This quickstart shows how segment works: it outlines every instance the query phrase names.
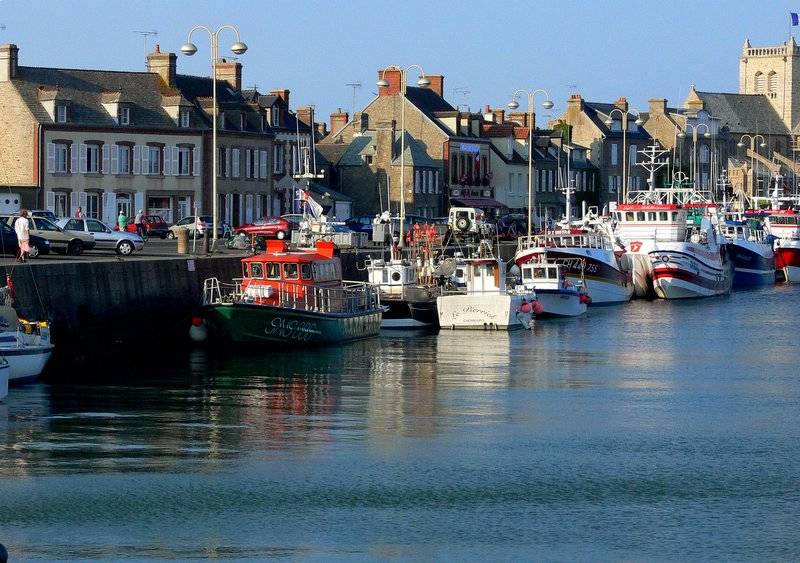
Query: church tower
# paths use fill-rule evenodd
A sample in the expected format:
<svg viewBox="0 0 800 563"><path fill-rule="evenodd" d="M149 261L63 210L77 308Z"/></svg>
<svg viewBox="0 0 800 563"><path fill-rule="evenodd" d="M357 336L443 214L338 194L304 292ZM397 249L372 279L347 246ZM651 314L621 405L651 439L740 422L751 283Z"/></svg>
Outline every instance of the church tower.
<svg viewBox="0 0 800 563"><path fill-rule="evenodd" d="M764 94L770 101L775 110L781 117L786 127L792 130L800 123L800 48L792 37L780 46L766 47L752 47L749 40L745 40L740 59L739 94Z"/></svg>

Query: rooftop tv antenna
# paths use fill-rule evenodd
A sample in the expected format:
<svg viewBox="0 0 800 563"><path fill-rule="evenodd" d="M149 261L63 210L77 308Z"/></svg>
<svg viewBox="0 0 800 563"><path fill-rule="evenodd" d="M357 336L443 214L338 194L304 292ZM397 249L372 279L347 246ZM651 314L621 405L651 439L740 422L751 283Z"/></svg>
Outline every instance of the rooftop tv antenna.
<svg viewBox="0 0 800 563"><path fill-rule="evenodd" d="M457 107L461 107L462 105L466 107L468 112L470 111L468 100L469 94L471 93L469 89L465 87L459 87L461 86L453 88L452 92L455 94L461 94L463 97L463 103L458 105Z"/></svg>
<svg viewBox="0 0 800 563"><path fill-rule="evenodd" d="M355 115L356 101L356 90L362 87L362 83L359 81L356 82L347 83L346 85L352 88L353 92L352 97L352 109L351 118Z"/></svg>
<svg viewBox="0 0 800 563"><path fill-rule="evenodd" d="M147 64L148 46L149 41L149 37L154 36L158 36L158 30L135 30L132 32L142 35L143 39L143 45L145 60L145 65Z"/></svg>

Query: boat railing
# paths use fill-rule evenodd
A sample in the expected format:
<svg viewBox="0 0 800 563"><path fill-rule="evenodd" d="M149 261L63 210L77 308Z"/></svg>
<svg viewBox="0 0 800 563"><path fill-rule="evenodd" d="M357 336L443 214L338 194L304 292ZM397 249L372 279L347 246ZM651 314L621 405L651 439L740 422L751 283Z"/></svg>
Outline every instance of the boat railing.
<svg viewBox="0 0 800 563"><path fill-rule="evenodd" d="M538 248L589 248L605 250L609 250L613 249L611 242L608 237L595 233L582 233L578 234L568 233L550 233L545 235L522 236L518 240L518 252Z"/></svg>
<svg viewBox="0 0 800 563"><path fill-rule="evenodd" d="M204 282L204 304L243 303L262 304L264 299L269 299L268 304L289 309L305 311L338 314L356 314L378 310L380 306L380 293L377 286L365 282L347 281L336 287L324 287L276 281L268 284L249 285L246 290L242 290L242 279L234 279L232 283L222 283L216 278L210 278Z"/></svg>

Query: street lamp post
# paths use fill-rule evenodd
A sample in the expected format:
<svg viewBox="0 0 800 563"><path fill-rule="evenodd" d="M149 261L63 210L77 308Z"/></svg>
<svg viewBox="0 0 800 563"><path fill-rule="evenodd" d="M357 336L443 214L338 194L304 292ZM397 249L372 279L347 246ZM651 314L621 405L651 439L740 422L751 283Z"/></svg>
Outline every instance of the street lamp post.
<svg viewBox="0 0 800 563"><path fill-rule="evenodd" d="M627 148L628 111L624 111L619 108L614 108L609 113L607 118L604 122L609 128L612 126L614 121L612 117L615 112L619 112L621 116L621 121L623 136L623 183L622 190L625 202L627 201L628 189ZM638 111L636 111L637 117L634 123L638 126L644 123L640 116ZM619 203L619 191L617 191L617 199Z"/></svg>
<svg viewBox="0 0 800 563"><path fill-rule="evenodd" d="M698 130L702 127L706 128L705 133L703 133L704 138L711 138L712 136L710 128L707 123L703 122L704 123L698 123L693 125L688 123L685 125L687 129L691 128L692 132L693 145L692 152L692 160L691 173L695 189L699 184L699 168L697 160L697 150ZM686 134L683 130L678 133L679 138L683 139Z"/></svg>
<svg viewBox="0 0 800 563"><path fill-rule="evenodd" d="M231 47L231 51L237 55L244 54L248 48L246 44L241 41L238 28L232 25L223 25L215 31L208 27L201 25L197 25L190 30L186 43L181 47L181 51L184 55L191 56L195 54L198 49L192 42L192 34L198 30L203 30L209 33L211 44L212 80L212 104L213 108L212 127L212 234L214 248L217 241L218 210L217 193L217 120L218 116L217 99L217 73L218 51L218 36L223 30L228 29L235 33L236 41Z"/></svg>
<svg viewBox="0 0 800 563"><path fill-rule="evenodd" d="M528 131L528 220L528 238L530 242L534 230L533 211L535 207L535 192L533 182L534 181L532 168L533 158L533 141L534 119L535 96L540 93L546 95L546 100L542 103L542 107L549 110L555 106L548 92L543 89L538 89L531 91L519 89L512 94L512 98L508 105L511 110L515 110L519 108L519 104L516 99L520 95L527 95Z"/></svg>
<svg viewBox="0 0 800 563"><path fill-rule="evenodd" d="M762 135L758 134L752 136L748 134L743 134L740 138L739 142L737 143L737 147L741 148L745 147L744 139L748 137L750 145L750 149L752 153L757 153L755 145L756 139L760 139L761 141L759 145L760 148L764 148L767 146L764 138ZM752 195L757 197L756 188L755 159L751 154L751 164L752 186Z"/></svg>
<svg viewBox="0 0 800 563"><path fill-rule="evenodd" d="M385 78L385 73L388 69L400 71L401 131L400 178L400 215L399 238L398 244L400 248L404 248L405 192L405 186L404 182L405 174L404 156L405 150L405 103L407 84L406 73L413 68L417 68L420 74L417 82L418 86L425 88L430 85L430 80L426 78L424 71L420 65L413 64L406 67L394 65L387 66L381 73L381 77L376 84L380 88L385 88L389 86L389 82ZM395 139L391 139L392 146ZM391 204L388 200L386 204Z"/></svg>

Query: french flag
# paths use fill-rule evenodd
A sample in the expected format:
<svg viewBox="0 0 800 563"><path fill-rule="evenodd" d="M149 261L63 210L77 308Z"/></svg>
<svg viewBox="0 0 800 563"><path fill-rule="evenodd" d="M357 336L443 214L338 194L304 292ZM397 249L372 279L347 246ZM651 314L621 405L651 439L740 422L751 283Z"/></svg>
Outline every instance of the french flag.
<svg viewBox="0 0 800 563"><path fill-rule="evenodd" d="M796 26L800 25L800 18L797 13L793 12L790 12L791 24L792 26Z"/></svg>

